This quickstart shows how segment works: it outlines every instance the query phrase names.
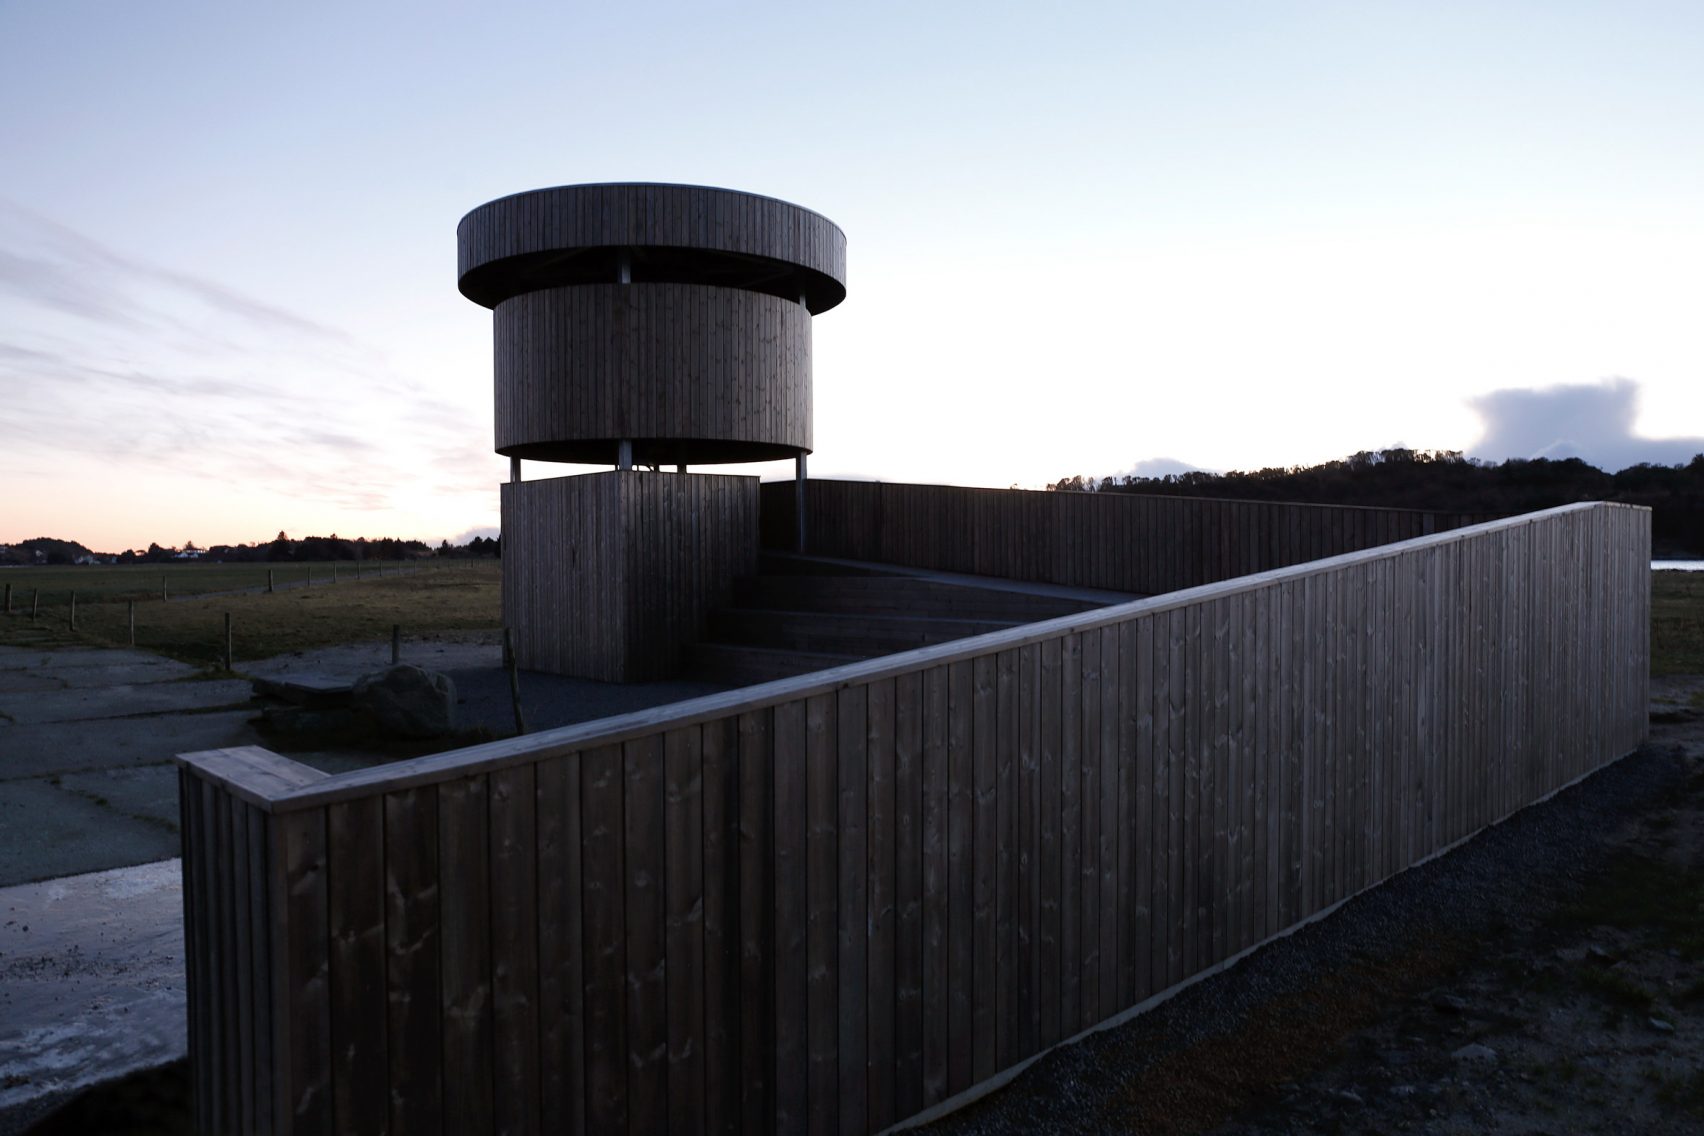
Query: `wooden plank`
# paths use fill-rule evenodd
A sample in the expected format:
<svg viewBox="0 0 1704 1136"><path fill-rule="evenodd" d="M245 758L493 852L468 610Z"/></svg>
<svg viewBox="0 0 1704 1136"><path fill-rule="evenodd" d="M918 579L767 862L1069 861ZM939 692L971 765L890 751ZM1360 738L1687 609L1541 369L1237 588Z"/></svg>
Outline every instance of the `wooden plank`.
<svg viewBox="0 0 1704 1136"><path fill-rule="evenodd" d="M178 778L182 868L186 985L186 1024L194 1124L205 1130L215 1123L211 1104L214 1047L211 1031L210 978L211 953L208 938L210 922L210 902L204 880L213 858L209 851L202 818L202 804L203 782L197 770L186 763L179 763ZM273 1117L267 1116L266 1128L271 1131ZM271 888L265 890L270 901Z"/></svg>
<svg viewBox="0 0 1704 1136"><path fill-rule="evenodd" d="M252 1023L254 1074L254 1132L272 1133L275 1114L274 1092L277 1064L273 1047L274 970L271 954L272 937L269 887L272 879L268 857L272 842L270 818L259 809L245 809L247 836L248 913L253 991Z"/></svg>
<svg viewBox="0 0 1704 1136"><path fill-rule="evenodd" d="M282 963L284 996L277 1024L283 1036L278 1048L287 1080L284 1091L275 1093L282 1131L305 1134L331 1132L334 1128L331 1076L331 1047L326 860L327 825L326 810L313 810L274 818L273 913L280 936L274 943L274 960ZM215 1101L215 1115L222 1114Z"/></svg>
<svg viewBox="0 0 1704 1136"><path fill-rule="evenodd" d="M974 967L974 801L975 777L972 738L974 705L972 664L963 661L949 668L947 679L947 917L949 1049L948 1058L948 1091L957 1093L973 1084L975 1040L973 1036Z"/></svg>
<svg viewBox="0 0 1704 1136"><path fill-rule="evenodd" d="M1154 641L1151 618L1126 622L1122 628L1121 659L1124 663L1122 688L1126 693L1125 719L1133 735L1134 788L1132 822L1135 879L1125 885L1134 892L1130 944L1126 952L1132 970L1130 1002L1144 1001L1156 988L1151 985L1152 959L1153 868L1156 843L1152 822L1154 765L1153 730Z"/></svg>
<svg viewBox="0 0 1704 1136"><path fill-rule="evenodd" d="M835 712L838 783L838 886L836 909L838 1063L837 1110L840 1132L862 1134L869 1129L869 1007L868 952L869 948L868 815L869 809L868 688L853 685L840 691Z"/></svg>
<svg viewBox="0 0 1704 1136"><path fill-rule="evenodd" d="M1060 896L1060 1015L1062 1035L1069 1037L1081 1028L1083 967L1082 934L1083 811L1082 798L1082 643L1080 634L1069 634L1062 639L1060 703L1060 765L1059 770L1060 872L1057 884ZM989 790L992 794L992 744L989 740Z"/></svg>
<svg viewBox="0 0 1704 1136"><path fill-rule="evenodd" d="M740 1129L752 1134L768 1131L775 1118L776 1033L785 1025L777 1014L775 960L778 897L776 879L779 857L775 846L778 820L777 790L802 783L802 718L783 750L776 747L772 730L782 712L751 711L738 715L738 825L740 988ZM800 868L802 840L789 846L787 862L790 879ZM802 802L790 800L785 817L791 825L803 825ZM787 775L778 777L777 755L787 753ZM803 926L802 919L788 928L795 935Z"/></svg>
<svg viewBox="0 0 1704 1136"><path fill-rule="evenodd" d="M895 772L895 683L885 679L868 687L866 749L868 765L867 830L867 1009L868 1129L878 1132L892 1125L899 1116L896 1110L896 1018L898 1002L896 980L896 863L898 812Z"/></svg>
<svg viewBox="0 0 1704 1136"><path fill-rule="evenodd" d="M493 773L489 779L489 825L491 848L490 908L491 922L495 1131L502 1133L535 1133L541 1130L539 922L539 901L536 767L524 766Z"/></svg>
<svg viewBox="0 0 1704 1136"><path fill-rule="evenodd" d="M923 1108L923 1079L924 997L923 832L924 784L922 728L923 688L922 676L914 673L894 679L895 883L896 915L895 958L895 1117L910 1116Z"/></svg>
<svg viewBox="0 0 1704 1136"><path fill-rule="evenodd" d="M1210 803L1212 820L1208 860L1211 884L1207 895L1212 913L1210 957L1214 963L1230 957L1234 916L1233 907L1235 892L1234 870L1235 852L1231 842L1234 826L1236 765L1231 733L1233 726L1232 707L1236 687L1235 674L1239 637L1235 628L1237 595L1214 601L1211 606L1212 630L1212 693L1213 705L1212 750L1204 766L1207 780L1204 786L1204 805Z"/></svg>
<svg viewBox="0 0 1704 1136"><path fill-rule="evenodd" d="M807 904L805 954L807 966L807 1077L778 1078L779 1091L786 1093L794 1082L804 1082L809 1090L800 1102L811 1132L838 1131L839 1077L838 894L839 878L838 809L837 701L832 695L817 695L806 702L806 860ZM798 1127L797 1114L785 1109L777 1115L778 1130L789 1131Z"/></svg>
<svg viewBox="0 0 1704 1136"><path fill-rule="evenodd" d="M1021 1059L1015 977L1018 909L1017 842L1018 688L1016 652L1000 652L995 658L995 854L995 1034L996 1064L1003 1068Z"/></svg>
<svg viewBox="0 0 1704 1136"><path fill-rule="evenodd" d="M1099 857L1100 879L1099 912L1100 946L1099 950L1101 1017L1107 1017L1123 1009L1118 983L1118 964L1120 956L1119 894L1121 890L1120 859L1123 836L1120 828L1119 795L1123 757L1119 749L1119 689L1122 676L1118 630L1110 627L1102 630L1098 727L1100 813L1099 822Z"/></svg>
<svg viewBox="0 0 1704 1136"><path fill-rule="evenodd" d="M1017 695L1018 729L1016 795L1016 951L1013 970L1014 1001L1016 1005L1016 1048L1021 1057L1038 1052L1040 1019L1039 892L1039 719L1037 711L1039 696L1039 646L1031 644L1019 649L1017 660Z"/></svg>
<svg viewBox="0 0 1704 1136"><path fill-rule="evenodd" d="M667 1103L671 1128L702 1130L706 1111L706 1004L709 991L706 983L704 918L706 906L704 771L700 726L671 731L663 737L663 892L666 914L665 949L665 1000L667 1024Z"/></svg>
<svg viewBox="0 0 1704 1136"><path fill-rule="evenodd" d="M1150 970L1147 987L1156 992L1169 985L1170 947L1173 915L1169 879L1173 842L1170 820L1172 811L1171 784L1175 754L1170 732L1171 675L1170 662L1170 621L1166 615L1148 617L1151 658L1150 690L1151 710L1152 793L1149 825L1151 857L1151 914L1149 947Z"/></svg>
<svg viewBox="0 0 1704 1136"><path fill-rule="evenodd" d="M1118 1002L1121 1007L1136 1004L1137 970L1141 964L1143 943L1137 937L1140 888L1136 878L1139 866L1145 864L1137 843L1146 833L1137 823L1138 748L1136 734L1136 683L1142 678L1137 651L1136 624L1128 621L1118 626L1119 680L1115 689L1116 732L1119 770L1117 798L1119 838L1118 879Z"/></svg>
<svg viewBox="0 0 1704 1136"><path fill-rule="evenodd" d="M1036 814L1038 823L1037 876L1038 913L1037 950L1039 978L1036 990L1039 1013L1038 1048L1051 1047L1061 1039L1061 913L1060 900L1061 846L1060 835L1062 740L1062 640L1054 639L1041 643L1037 689L1038 769Z"/></svg>
<svg viewBox="0 0 1704 1136"><path fill-rule="evenodd" d="M972 1075L975 1082L984 1080L997 1072L997 940L995 887L998 853L998 817L996 807L996 730L998 709L994 657L984 656L973 661L971 673L971 738L973 771L972 864L972 932L973 942L972 1023Z"/></svg>
<svg viewBox="0 0 1704 1136"><path fill-rule="evenodd" d="M438 794L434 789L408 789L384 796L384 835L387 1035L388 1034L389 1131L402 1136L439 1133L442 1129L442 1019L439 998L440 940L438 864Z"/></svg>
<svg viewBox="0 0 1704 1136"><path fill-rule="evenodd" d="M1085 1029L1105 1017L1101 1000L1100 977L1101 814L1102 810L1100 724L1102 631L1096 629L1080 632L1080 764L1082 844L1082 864L1080 876L1081 931L1081 989L1078 1028Z"/></svg>
<svg viewBox="0 0 1704 1136"><path fill-rule="evenodd" d="M735 721L706 724L701 729L703 805L703 879L704 1051L703 1062L705 1093L704 1132L723 1135L737 1131L740 1119L739 1053L740 991L739 921L740 903L739 874L740 813L739 788L739 738Z"/></svg>
<svg viewBox="0 0 1704 1136"><path fill-rule="evenodd" d="M948 1097L949 1048L948 861L949 800L947 727L948 715L948 678L946 668L932 668L923 674L921 727L923 782L922 827L923 1021L923 1096L925 1107Z"/></svg>
<svg viewBox="0 0 1704 1136"><path fill-rule="evenodd" d="M579 759L581 816L581 912L584 946L583 958L586 1120L588 1131L611 1132L628 1128L628 1016L626 1008L626 864L623 751L619 744L588 749Z"/></svg>
<svg viewBox="0 0 1704 1136"><path fill-rule="evenodd" d="M453 1132L490 1130L494 1125L492 958L491 950L489 790L487 776L475 776L448 783L440 788L438 806L441 898L441 981L444 1067L443 1106L445 1130Z"/></svg>
<svg viewBox="0 0 1704 1136"><path fill-rule="evenodd" d="M1185 758L1182 818L1182 881L1183 917L1180 923L1183 955L1183 975L1193 975L1207 964L1201 950L1200 928L1207 913L1204 902L1205 888L1201 850L1203 843L1202 764L1211 744L1211 710L1207 680L1206 653L1203 649L1202 608L1198 606L1185 609L1185 636L1182 675L1184 702Z"/></svg>
<svg viewBox="0 0 1704 1136"><path fill-rule="evenodd" d="M816 767L823 744L821 716L815 726L809 724L807 703L800 701L777 706L774 717L773 846L774 869L771 962L774 971L770 998L774 1035L770 1077L773 1088L772 1117L777 1130L798 1129L804 1126L808 1108L811 1032L816 1026L812 1001L818 979L820 922L817 912L817 841L823 776Z"/></svg>
<svg viewBox="0 0 1704 1136"><path fill-rule="evenodd" d="M332 1070L335 1124L339 1130L382 1131L388 1127L388 1101L380 1088L388 1077L383 817L383 798L339 803L327 809L329 849L327 874Z"/></svg>
<svg viewBox="0 0 1704 1136"><path fill-rule="evenodd" d="M228 864L228 822L223 805L229 795L213 782L199 782L200 837L209 854L204 855L198 890L204 930L202 938L206 961L203 969L203 1018L206 1028L208 1060L205 1070L207 1084L202 1103L214 1129L232 1124L230 1108L231 1078L231 1056L236 1047L229 1018L230 999L225 988L230 955L223 945L229 922L224 878ZM294 973L288 973L283 987L293 997L299 980ZM289 1070L293 1081L296 1068ZM323 874L317 878L323 888ZM279 951L280 957L292 957Z"/></svg>
<svg viewBox="0 0 1704 1136"><path fill-rule="evenodd" d="M583 986L582 856L579 760L577 756L539 763L534 778L537 847L540 1086L541 1127L548 1132L584 1133L585 1057Z"/></svg>
<svg viewBox="0 0 1704 1136"><path fill-rule="evenodd" d="M258 1127L255 1104L255 1029L254 1010L256 975L253 965L251 934L254 928L249 916L249 849L247 816L253 810L249 804L230 794L222 794L224 806L228 812L230 889L235 1004L233 1008L237 1046L236 1104L235 1117L246 1130L253 1131ZM267 976L263 970L258 977L263 983Z"/></svg>

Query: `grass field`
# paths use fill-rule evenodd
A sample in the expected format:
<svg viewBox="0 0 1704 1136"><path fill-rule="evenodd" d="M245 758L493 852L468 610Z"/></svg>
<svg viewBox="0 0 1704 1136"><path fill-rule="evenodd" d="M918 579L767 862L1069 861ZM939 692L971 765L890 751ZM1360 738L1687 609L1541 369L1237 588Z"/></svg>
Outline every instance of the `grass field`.
<svg viewBox="0 0 1704 1136"><path fill-rule="evenodd" d="M223 613L232 613L237 660L265 658L291 651L387 637L394 623L409 635L500 628L500 565L491 561L427 562L408 574L374 578L367 569L357 582L348 564L341 565L337 585L331 585L329 565L313 565L315 585L267 593L212 595L161 603L158 598L158 569L108 568L20 569L0 573L0 582L31 572L59 587L44 591L40 620L33 625L28 617L28 591L21 602L14 586L14 617L0 622L0 644L94 643L128 645L125 598L137 597L136 646L190 662L214 666L223 652ZM1653 674L1704 674L1704 572L1653 572L1651 645ZM185 566L169 568L168 588L183 583L207 593L252 585L252 577L223 573L253 572L255 566ZM104 594L78 583L78 633L67 628L67 578L85 574L118 573ZM136 590L136 571L154 572L153 592ZM306 565L288 565L304 576ZM259 586L266 584L262 565Z"/></svg>
<svg viewBox="0 0 1704 1136"><path fill-rule="evenodd" d="M491 561L450 561L424 564L398 575L375 576L365 570L358 581L344 563L333 586L329 567L316 566L314 585L281 591L210 595L161 603L157 590L136 603L135 646L192 663L217 667L224 652L224 615L232 616L234 653L239 662L336 644L387 639L396 624L405 636L500 628L500 565ZM87 602L79 585L76 633L68 628L67 588L50 606L44 591L40 618L33 623L14 595L14 617L0 621L0 644L44 646L78 644L126 646L129 642L126 599L136 593L117 588L101 602ZM64 573L101 572L99 568L41 570ZM219 571L218 566L189 566L184 572Z"/></svg>
<svg viewBox="0 0 1704 1136"><path fill-rule="evenodd" d="M0 587L12 585L14 611L30 604L34 592L39 590L42 606L65 605L72 590L81 602L159 599L163 583L169 597L178 597L267 587L270 571L275 587L283 588L339 580L387 575L414 570L423 564L440 567L439 561L335 562L230 564L188 562L167 564L12 567L0 568Z"/></svg>
<svg viewBox="0 0 1704 1136"><path fill-rule="evenodd" d="M1704 572L1653 571L1651 647L1653 675L1704 674Z"/></svg>

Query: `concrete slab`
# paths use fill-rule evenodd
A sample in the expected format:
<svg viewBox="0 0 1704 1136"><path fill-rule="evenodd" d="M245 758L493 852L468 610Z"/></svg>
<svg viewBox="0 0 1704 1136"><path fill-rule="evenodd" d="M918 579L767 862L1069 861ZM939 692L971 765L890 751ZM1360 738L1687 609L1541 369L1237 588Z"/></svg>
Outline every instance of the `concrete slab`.
<svg viewBox="0 0 1704 1136"><path fill-rule="evenodd" d="M52 681L61 689L172 681L199 673L196 667L148 653L127 649L61 648L49 650L23 647L0 647L0 689L41 689L43 681Z"/></svg>
<svg viewBox="0 0 1704 1136"><path fill-rule="evenodd" d="M0 1136L20 1132L75 1091L134 1071L174 1061L187 1053L180 861L169 861L0 889Z"/></svg>
<svg viewBox="0 0 1704 1136"><path fill-rule="evenodd" d="M0 886L9 886L56 876L134 865L169 857L182 852L175 820L127 814L98 794L81 792L40 778L0 782ZM146 781L127 787L131 796L146 795ZM175 783L172 811L175 815Z"/></svg>
<svg viewBox="0 0 1704 1136"><path fill-rule="evenodd" d="M60 788L89 799L97 804L103 802L121 815L155 823L169 833L176 834L179 826L178 783L177 767L170 762L155 765L120 767L68 774L59 777ZM163 857L150 855L136 859L137 863ZM167 855L176 854L175 846Z"/></svg>
<svg viewBox="0 0 1704 1136"><path fill-rule="evenodd" d="M0 693L0 715L19 725L104 719L244 705L252 698L251 684L242 680L219 681L177 681L66 689L28 693Z"/></svg>
<svg viewBox="0 0 1704 1136"><path fill-rule="evenodd" d="M180 753L231 746L264 744L248 723L252 710L168 715L142 718L0 726L0 781L104 767L152 764L167 760Z"/></svg>
<svg viewBox="0 0 1704 1136"><path fill-rule="evenodd" d="M16 671L0 671L0 692L23 692L64 690L69 686L62 678L54 675L20 670Z"/></svg>
<svg viewBox="0 0 1704 1136"><path fill-rule="evenodd" d="M258 676L252 680L252 688L256 695L277 699L299 706L321 708L347 705L351 697L354 680L344 676L335 676L313 673L270 678Z"/></svg>

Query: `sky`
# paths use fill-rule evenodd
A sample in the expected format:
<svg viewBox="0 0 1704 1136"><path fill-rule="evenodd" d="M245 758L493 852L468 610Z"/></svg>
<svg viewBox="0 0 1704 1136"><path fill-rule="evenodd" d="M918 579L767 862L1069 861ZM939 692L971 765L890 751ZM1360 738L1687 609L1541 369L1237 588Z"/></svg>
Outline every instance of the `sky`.
<svg viewBox="0 0 1704 1136"><path fill-rule="evenodd" d="M492 454L491 314L457 293L454 230L462 214L492 198L540 186L627 179L724 185L794 201L831 217L848 235L848 300L814 320L815 475L1035 488L1065 476L1306 464L1391 445L1505 456L1578 456L1602 465L1682 461L1704 445L1704 145L1704 6L1696 3L1346 2L767 5L431 3L262 4L0 0L0 541L55 535L97 548L266 541L279 532L451 539L494 531L507 461ZM527 462L528 478L588 470ZM790 477L790 462L745 471Z"/></svg>

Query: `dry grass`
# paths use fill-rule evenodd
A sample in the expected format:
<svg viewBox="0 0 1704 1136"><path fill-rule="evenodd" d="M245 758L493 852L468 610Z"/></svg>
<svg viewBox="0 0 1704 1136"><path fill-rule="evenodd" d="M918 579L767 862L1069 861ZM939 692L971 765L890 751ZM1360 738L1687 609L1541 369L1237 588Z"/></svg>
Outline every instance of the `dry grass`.
<svg viewBox="0 0 1704 1136"><path fill-rule="evenodd" d="M495 562L461 561L429 566L409 575L363 580L277 592L210 596L161 603L158 599L136 604L136 646L190 663L216 666L224 651L224 614L232 615L234 649L238 662L339 644L386 639L395 624L407 635L494 629L500 626L500 568ZM125 602L85 604L79 602L77 632L68 629L64 607L45 612L33 628L26 613L0 622L0 643L129 645Z"/></svg>
<svg viewBox="0 0 1704 1136"><path fill-rule="evenodd" d="M290 563L205 563L189 562L164 564L7 567L0 571L0 586L11 584L14 610L27 609L37 591L44 609L65 607L73 590L81 603L160 599L163 583L168 596L178 597L267 587L270 572L275 587L284 588L331 581L373 577L415 570L423 562L362 561Z"/></svg>
<svg viewBox="0 0 1704 1136"><path fill-rule="evenodd" d="M1653 571L1651 647L1653 675L1686 674L1704 674L1704 572Z"/></svg>

